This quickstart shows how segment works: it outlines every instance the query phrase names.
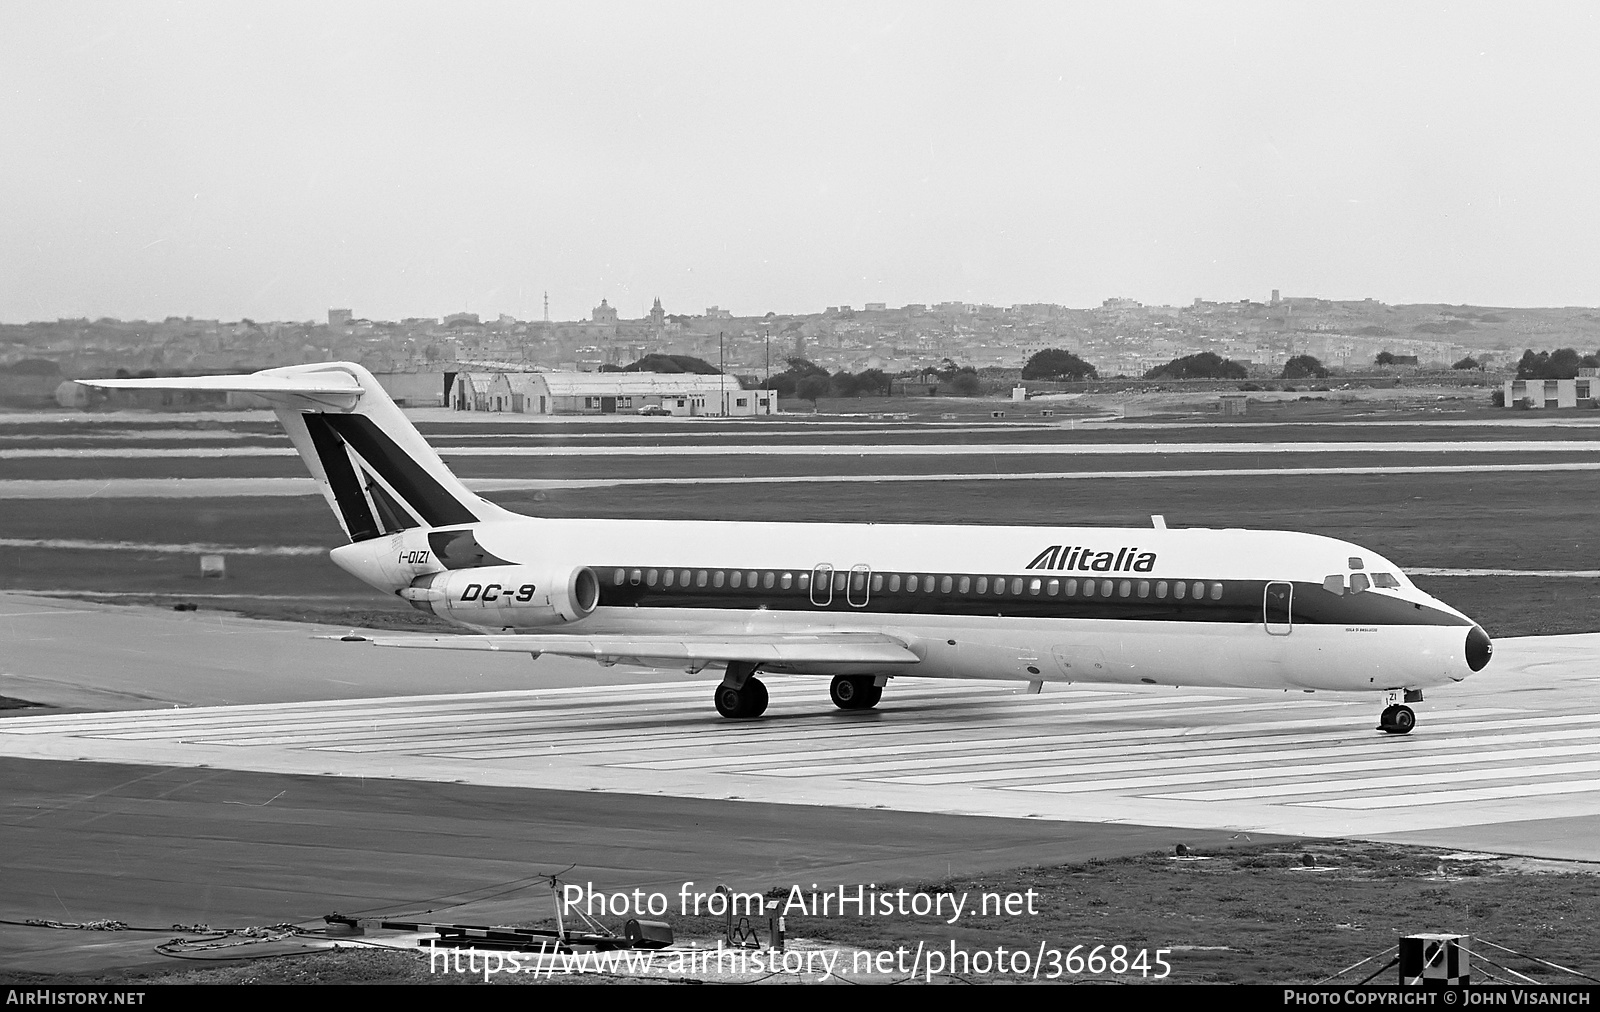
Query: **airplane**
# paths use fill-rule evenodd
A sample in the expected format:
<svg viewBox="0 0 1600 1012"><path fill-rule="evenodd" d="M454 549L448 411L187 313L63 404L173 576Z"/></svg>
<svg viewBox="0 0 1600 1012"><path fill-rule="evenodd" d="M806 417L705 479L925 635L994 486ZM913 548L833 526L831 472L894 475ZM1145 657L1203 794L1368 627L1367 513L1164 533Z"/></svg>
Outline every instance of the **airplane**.
<svg viewBox="0 0 1600 1012"><path fill-rule="evenodd" d="M348 362L280 367L246 375L81 381L91 386L248 392L267 399L350 540L329 553L334 564L365 583L478 635L355 636L388 647L504 651L591 658L601 663L723 670L713 703L723 718L759 718L770 699L758 672L831 677L830 697L843 710L877 706L890 679L904 676L1022 681L1036 694L1047 681L1378 693L1385 701L1377 731L1409 734L1423 689L1457 683L1490 662L1492 641L1478 623L1419 589L1392 562L1367 548L1323 536L1277 531L1168 528L1158 515L1150 528L675 521L540 518L513 513L473 493L452 473L367 369Z"/></svg>

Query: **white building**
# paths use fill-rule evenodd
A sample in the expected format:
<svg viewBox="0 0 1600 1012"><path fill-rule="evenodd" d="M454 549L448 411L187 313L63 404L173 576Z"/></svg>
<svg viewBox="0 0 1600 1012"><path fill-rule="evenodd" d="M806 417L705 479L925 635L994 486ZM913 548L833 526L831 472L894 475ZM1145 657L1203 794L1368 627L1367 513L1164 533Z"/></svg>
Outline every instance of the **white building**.
<svg viewBox="0 0 1600 1012"><path fill-rule="evenodd" d="M1596 395L1600 393L1600 378L1593 375L1581 375L1572 379L1524 380L1520 379L1508 380L1504 382L1504 407L1512 408L1525 401L1530 408L1557 408L1596 407Z"/></svg>
<svg viewBox="0 0 1600 1012"><path fill-rule="evenodd" d="M638 413L642 409L660 407L675 416L748 416L777 414L777 395L771 390L743 390L735 377L683 373L605 372L465 372L458 374L450 405L457 410L495 411L547 415Z"/></svg>

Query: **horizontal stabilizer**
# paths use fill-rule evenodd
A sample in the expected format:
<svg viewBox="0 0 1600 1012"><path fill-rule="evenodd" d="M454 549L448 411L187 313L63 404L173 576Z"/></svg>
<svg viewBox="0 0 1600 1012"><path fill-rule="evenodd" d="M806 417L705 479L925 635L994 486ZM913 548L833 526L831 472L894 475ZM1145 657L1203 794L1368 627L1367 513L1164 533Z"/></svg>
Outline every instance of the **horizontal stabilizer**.
<svg viewBox="0 0 1600 1012"><path fill-rule="evenodd" d="M847 632L819 634L639 635L507 634L448 636L382 636L361 638L380 646L512 652L591 658L605 662L738 662L792 664L810 663L869 664L917 664L921 659L900 640L884 634Z"/></svg>
<svg viewBox="0 0 1600 1012"><path fill-rule="evenodd" d="M347 372L330 370L319 372L303 372L287 375L266 372L253 374L115 379L85 379L76 381L84 385L108 389L172 390L206 392L243 392L268 397L296 396L310 398L339 397L352 406L364 391L358 380Z"/></svg>

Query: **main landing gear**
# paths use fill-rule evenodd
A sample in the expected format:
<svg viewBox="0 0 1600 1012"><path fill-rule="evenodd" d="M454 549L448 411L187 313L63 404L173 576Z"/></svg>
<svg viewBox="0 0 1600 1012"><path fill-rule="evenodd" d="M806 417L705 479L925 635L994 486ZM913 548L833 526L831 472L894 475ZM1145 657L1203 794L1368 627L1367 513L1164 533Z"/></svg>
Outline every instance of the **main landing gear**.
<svg viewBox="0 0 1600 1012"><path fill-rule="evenodd" d="M731 662L727 665L724 681L715 689L714 700L718 713L727 718L752 718L761 716L768 706L769 696L766 686L754 676L756 664L745 662Z"/></svg>
<svg viewBox="0 0 1600 1012"><path fill-rule="evenodd" d="M851 710L862 710L872 708L881 700L883 689L873 676L836 676L832 681L830 688L830 696L835 705L842 709Z"/></svg>
<svg viewBox="0 0 1600 1012"><path fill-rule="evenodd" d="M1403 694L1399 691L1388 693L1388 704L1380 716L1380 723L1376 729L1389 734L1403 735L1411 732L1417 723L1414 711L1404 703L1421 702L1423 697L1421 690L1404 690Z"/></svg>

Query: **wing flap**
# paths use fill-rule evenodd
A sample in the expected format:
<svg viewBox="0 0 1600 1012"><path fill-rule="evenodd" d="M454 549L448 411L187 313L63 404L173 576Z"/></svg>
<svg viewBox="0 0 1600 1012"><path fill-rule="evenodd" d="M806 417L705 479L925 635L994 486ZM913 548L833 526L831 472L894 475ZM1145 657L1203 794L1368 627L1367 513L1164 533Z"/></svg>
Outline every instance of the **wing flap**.
<svg viewBox="0 0 1600 1012"><path fill-rule="evenodd" d="M903 641L881 633L844 633L818 634L648 635L504 634L460 636L389 636L361 637L375 645L393 647L520 652L589 658L604 662L708 662L914 664L921 660Z"/></svg>

